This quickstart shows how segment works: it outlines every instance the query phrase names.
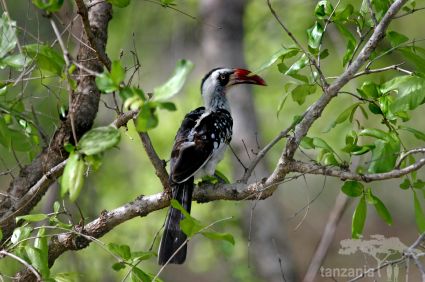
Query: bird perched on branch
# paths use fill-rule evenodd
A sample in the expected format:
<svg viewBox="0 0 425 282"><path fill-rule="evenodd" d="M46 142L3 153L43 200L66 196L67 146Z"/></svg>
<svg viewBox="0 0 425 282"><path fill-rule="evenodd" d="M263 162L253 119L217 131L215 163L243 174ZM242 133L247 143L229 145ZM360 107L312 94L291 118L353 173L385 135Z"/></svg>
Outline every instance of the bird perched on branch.
<svg viewBox="0 0 425 282"><path fill-rule="evenodd" d="M231 87L238 84L247 84L266 85L264 80L260 76L256 75L245 69L217 68L210 71L203 79L201 85L201 92L204 102L204 107L197 108L186 115L176 135L171 155L170 166L170 180L172 191L172 198L178 201L185 210L190 213L194 182L194 178L200 178L207 175L214 175L216 166L223 158L225 150L232 138L233 119L230 113L230 107L226 95L227 90ZM182 264L186 258L187 246L186 242L187 237L180 228L179 222L185 217L180 210L170 207L166 221L163 236L159 248L158 263L162 265L169 263Z"/></svg>

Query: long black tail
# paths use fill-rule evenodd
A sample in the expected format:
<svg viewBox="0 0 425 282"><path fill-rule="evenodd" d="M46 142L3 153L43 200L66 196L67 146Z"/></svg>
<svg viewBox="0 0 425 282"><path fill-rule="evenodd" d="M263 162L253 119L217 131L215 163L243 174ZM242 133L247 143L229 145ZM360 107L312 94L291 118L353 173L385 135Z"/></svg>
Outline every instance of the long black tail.
<svg viewBox="0 0 425 282"><path fill-rule="evenodd" d="M179 222L184 218L184 215L178 210L170 206L165 224L163 236L160 244L158 258L158 263L162 265L166 264L170 259L169 263L178 264L184 263L187 251L187 244L183 245L187 237L180 228ZM184 207L186 211L190 213L191 208L192 196L194 185L194 178L192 177L185 182L173 185L172 188L173 199L175 199ZM176 251L180 248L180 251Z"/></svg>

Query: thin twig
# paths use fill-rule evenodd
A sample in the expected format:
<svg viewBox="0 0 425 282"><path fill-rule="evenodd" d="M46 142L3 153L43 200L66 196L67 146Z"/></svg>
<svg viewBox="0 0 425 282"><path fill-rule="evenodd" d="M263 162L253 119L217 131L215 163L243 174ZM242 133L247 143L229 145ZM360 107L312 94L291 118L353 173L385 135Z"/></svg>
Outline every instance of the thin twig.
<svg viewBox="0 0 425 282"><path fill-rule="evenodd" d="M165 168L166 163L165 162L165 161L160 159L153 146L149 136L147 132L139 132L139 136L141 140L145 150L151 162L155 169L156 174L160 180L165 190L168 191L170 186L169 185L169 176Z"/></svg>
<svg viewBox="0 0 425 282"><path fill-rule="evenodd" d="M314 58L300 43L289 29L288 29L272 7L271 4L270 0L267 0L267 4L271 13L280 25L292 40L300 49L307 57L312 65L314 66L317 71L319 76L322 83L322 88L325 92L328 85L328 84L324 75L321 69Z"/></svg>
<svg viewBox="0 0 425 282"><path fill-rule="evenodd" d="M400 168L401 163L402 163L405 158L412 154L425 153L425 148L415 148L417 149L412 149L408 151L401 154L395 166L395 168Z"/></svg>
<svg viewBox="0 0 425 282"><path fill-rule="evenodd" d="M402 65L405 63L398 63L400 64L396 64L389 66L385 67L376 69L366 69L363 71L357 73L352 77L355 78L364 75L370 74L373 73L377 73L384 72L390 70L395 70L408 75L412 75L414 73L411 71L409 71L400 67L400 65Z"/></svg>
<svg viewBox="0 0 425 282"><path fill-rule="evenodd" d="M375 27L378 25L378 20L377 22L376 16L371 3L371 0L367 0L366 2L367 2L368 9Z"/></svg>
<svg viewBox="0 0 425 282"><path fill-rule="evenodd" d="M394 19L398 19L403 17L406 16L407 16L421 10L424 10L425 8L425 7L422 7L418 8L414 8L407 12L400 15L395 16Z"/></svg>
<svg viewBox="0 0 425 282"><path fill-rule="evenodd" d="M22 264L32 272L35 276L37 280L38 281L42 281L41 277L37 270L31 265L21 258L15 255L4 250L1 250L0 253L0 255L8 256L16 260Z"/></svg>
<svg viewBox="0 0 425 282"><path fill-rule="evenodd" d="M87 36L87 38L91 46L97 52L95 52L98 58L106 68L110 71L111 69L111 63L105 52L102 51L102 48L99 48L96 38L91 29L87 8L83 0L75 0L78 10L78 14L80 14L85 32Z"/></svg>

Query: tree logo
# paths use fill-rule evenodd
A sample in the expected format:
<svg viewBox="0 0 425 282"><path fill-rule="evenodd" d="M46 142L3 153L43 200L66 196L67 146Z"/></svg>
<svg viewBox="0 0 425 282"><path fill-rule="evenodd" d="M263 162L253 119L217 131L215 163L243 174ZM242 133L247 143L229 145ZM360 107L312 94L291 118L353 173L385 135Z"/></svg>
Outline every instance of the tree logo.
<svg viewBox="0 0 425 282"><path fill-rule="evenodd" d="M403 256L404 251L408 249L408 246L401 242L399 238L395 237L386 238L382 235L371 235L369 240L357 239L345 239L340 242L341 247L338 253L342 255L350 255L354 254L358 251L372 257L376 262L376 268L370 268L366 270L367 274L377 272L380 277L380 270L385 267L387 271L387 281L398 281L399 269L397 264L388 263L389 261L393 261ZM416 249L412 251L419 253L420 251Z"/></svg>

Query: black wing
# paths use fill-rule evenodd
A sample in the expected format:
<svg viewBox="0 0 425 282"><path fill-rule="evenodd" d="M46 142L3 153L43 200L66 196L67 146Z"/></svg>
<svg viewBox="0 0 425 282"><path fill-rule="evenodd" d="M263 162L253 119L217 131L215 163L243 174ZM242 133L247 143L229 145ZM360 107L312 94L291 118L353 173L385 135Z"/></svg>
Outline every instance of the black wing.
<svg viewBox="0 0 425 282"><path fill-rule="evenodd" d="M219 147L222 142L230 143L233 122L229 112L223 109L212 112L207 115L203 116L205 112L205 108L201 107L193 111L186 115L176 136L171 156L170 173L170 177L173 182L179 183L194 175L210 158L214 150Z"/></svg>

